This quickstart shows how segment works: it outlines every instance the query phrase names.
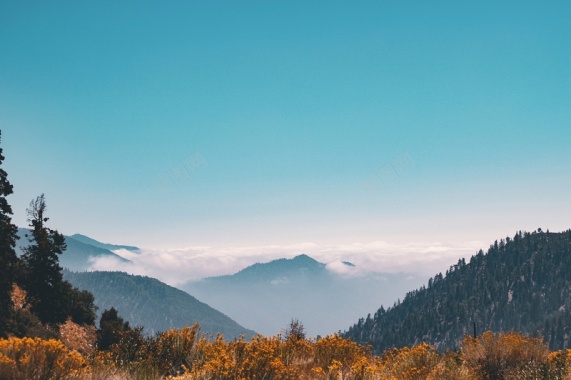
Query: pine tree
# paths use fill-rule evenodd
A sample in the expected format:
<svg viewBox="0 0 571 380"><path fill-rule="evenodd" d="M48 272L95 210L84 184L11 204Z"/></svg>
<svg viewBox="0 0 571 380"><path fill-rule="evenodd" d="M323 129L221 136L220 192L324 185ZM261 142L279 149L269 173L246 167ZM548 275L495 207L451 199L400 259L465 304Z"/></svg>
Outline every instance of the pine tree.
<svg viewBox="0 0 571 380"><path fill-rule="evenodd" d="M111 345L119 342L122 332L130 330L129 322L125 322L118 314L117 310L113 306L112 308L103 312L99 324L99 328L97 331L97 346L99 350L109 350Z"/></svg>
<svg viewBox="0 0 571 380"><path fill-rule="evenodd" d="M8 180L6 171L0 167L0 270L0 337L6 335L7 324L13 309L10 293L11 293L12 285L16 278L16 269L18 265L18 259L15 252L15 246L17 238L17 227L11 223L11 216L13 213L11 207L5 198L13 192L13 187ZM0 149L0 166L4 159L2 147ZM0 140L1 138L1 130L0 132Z"/></svg>
<svg viewBox="0 0 571 380"><path fill-rule="evenodd" d="M81 324L94 325L95 323L97 306L96 306L93 294L86 290L80 290L72 286L69 282L65 281L64 289L66 287L66 299L69 304L69 315L74 323Z"/></svg>
<svg viewBox="0 0 571 380"><path fill-rule="evenodd" d="M27 210L31 229L31 236L26 234L31 244L25 248L23 257L25 273L24 287L27 292L28 302L31 306L31 311L45 323L59 323L64 322L69 313L69 307L66 296L69 285L63 281L62 269L59 264L59 256L66 248L64 236L56 231L48 228L43 224L49 220L45 215L47 207L43 194L30 202L30 206Z"/></svg>

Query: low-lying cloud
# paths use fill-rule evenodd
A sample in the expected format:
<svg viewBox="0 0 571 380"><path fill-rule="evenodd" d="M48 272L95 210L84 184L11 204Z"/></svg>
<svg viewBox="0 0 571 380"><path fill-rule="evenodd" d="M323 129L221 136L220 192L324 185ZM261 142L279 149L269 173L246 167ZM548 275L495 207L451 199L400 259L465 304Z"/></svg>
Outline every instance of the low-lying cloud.
<svg viewBox="0 0 571 380"><path fill-rule="evenodd" d="M463 257L468 260L482 246L481 242L468 242L464 244L449 245L437 242L427 243L393 244L382 241L376 241L368 243L360 243L333 245L320 245L313 243L304 243L284 245L251 246L218 248L203 246L166 250L148 250L144 249L137 253L125 250L113 251L131 262L122 262L111 257L91 258L90 270L123 271L128 273L153 277L173 286L179 286L187 282L207 277L232 274L252 264L266 262L280 258L291 258L303 253L327 265L327 269L342 276L357 276L373 272L380 273L412 273L424 275L428 278L439 272L443 272ZM349 266L342 262L350 262L356 266Z"/></svg>

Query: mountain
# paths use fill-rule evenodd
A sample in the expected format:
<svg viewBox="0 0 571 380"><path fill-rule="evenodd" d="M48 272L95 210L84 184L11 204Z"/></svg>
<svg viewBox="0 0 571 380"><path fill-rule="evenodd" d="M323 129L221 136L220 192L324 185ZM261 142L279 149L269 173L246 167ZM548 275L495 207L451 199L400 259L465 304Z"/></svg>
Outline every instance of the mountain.
<svg viewBox="0 0 571 380"><path fill-rule="evenodd" d="M408 293L403 302L386 310L382 307L372 317L362 318L342 335L358 342L371 344L377 353L393 346L408 346L421 342L428 342L442 349L456 347L465 334L472 334L474 322L479 333L488 330L497 331L517 331L530 334L539 332L554 351L571 346L571 230L559 233L544 232L540 229L532 233L521 231L514 236L493 244L485 254L481 250L473 256L468 264L463 260L450 267L445 276L439 274L428 281L428 286Z"/></svg>
<svg viewBox="0 0 571 380"><path fill-rule="evenodd" d="M257 334L253 331L246 329L225 315L186 293L180 290L167 285L153 278L131 275L121 272L85 272L81 273L65 271L63 277L81 290L87 290L95 296L95 304L99 307L97 321L105 309L116 308L121 316L133 326L144 326L146 333L151 334L173 328L179 328L199 322L202 332L214 335L220 332L228 339L234 339L242 335L249 337Z"/></svg>
<svg viewBox="0 0 571 380"><path fill-rule="evenodd" d="M65 236L65 240L67 248L59 258L60 265L63 267L73 271L88 271L91 265L91 260L98 258L112 258L125 263L130 261L116 254L109 249L103 247L118 247L112 249L120 249L139 250L135 247L125 246L119 246L108 244L100 243L92 239L85 236L76 234L72 236ZM16 251L20 256L23 252L23 248L30 244L25 235L30 233L29 229L19 228L18 235L20 238L17 242Z"/></svg>
<svg viewBox="0 0 571 380"><path fill-rule="evenodd" d="M70 238L83 243L86 244L103 249L109 250L110 251L122 249L128 250L134 252L138 252L140 249L134 246L120 245L102 243L96 240L81 234L75 234L70 236Z"/></svg>
<svg viewBox="0 0 571 380"><path fill-rule="evenodd" d="M291 259L285 259L285 258L274 260L268 263L256 263L240 271L233 275L227 276L222 276L218 277L219 281L226 281L235 282L236 280L248 282L255 278L256 281L265 280L271 281L276 279L276 276L296 276L306 280L311 280L312 277L320 276L325 273L325 264L320 263L305 254L301 254Z"/></svg>
<svg viewBox="0 0 571 380"><path fill-rule="evenodd" d="M232 275L213 277L187 283L180 287L217 309L233 317L239 323L250 326L265 335L274 335L282 330L295 318L302 322L309 336L325 335L337 332L365 313L375 310L379 304L390 305L399 297L403 297L406 291L422 284L424 279L419 276L404 274L372 274L360 276L342 276L329 270L327 266L304 254L290 259L282 259L252 265ZM354 268L351 263L343 263L348 267Z"/></svg>

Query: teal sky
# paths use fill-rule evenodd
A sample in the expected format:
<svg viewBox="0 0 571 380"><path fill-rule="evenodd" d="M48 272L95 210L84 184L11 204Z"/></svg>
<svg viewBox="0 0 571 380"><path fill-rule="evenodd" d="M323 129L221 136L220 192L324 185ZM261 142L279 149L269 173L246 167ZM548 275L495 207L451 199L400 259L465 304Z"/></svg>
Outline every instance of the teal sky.
<svg viewBox="0 0 571 380"><path fill-rule="evenodd" d="M333 1L7 2L0 3L0 123L6 168L16 193L9 198L17 225L26 226L25 210L31 199L45 192L51 226L66 234L82 233L102 241L157 248L205 245L256 246L308 242L326 244L386 241L397 243L429 241L453 244L468 241L482 241L486 244L520 230L549 229L555 231L570 228L571 202L571 1L536 2L522 1L377 1L343 2Z"/></svg>

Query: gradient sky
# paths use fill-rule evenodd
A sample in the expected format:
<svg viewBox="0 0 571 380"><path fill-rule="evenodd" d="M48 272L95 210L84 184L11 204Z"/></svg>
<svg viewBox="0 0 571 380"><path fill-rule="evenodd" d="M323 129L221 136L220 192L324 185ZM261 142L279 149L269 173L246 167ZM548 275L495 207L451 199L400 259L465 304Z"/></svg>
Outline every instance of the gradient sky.
<svg viewBox="0 0 571 380"><path fill-rule="evenodd" d="M17 225L26 226L26 208L33 197L45 192L51 226L66 234L82 233L102 241L158 248L193 246L258 246L303 243L327 244L435 242L452 246L475 240L487 244L521 230L547 229L558 231L570 228L571 204L571 2L567 1L398 1L295 1L49 2L5 1L0 4L0 125L7 172L16 192L9 198Z"/></svg>

